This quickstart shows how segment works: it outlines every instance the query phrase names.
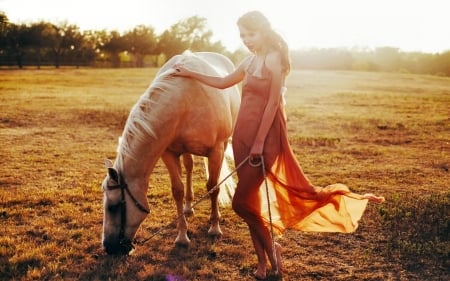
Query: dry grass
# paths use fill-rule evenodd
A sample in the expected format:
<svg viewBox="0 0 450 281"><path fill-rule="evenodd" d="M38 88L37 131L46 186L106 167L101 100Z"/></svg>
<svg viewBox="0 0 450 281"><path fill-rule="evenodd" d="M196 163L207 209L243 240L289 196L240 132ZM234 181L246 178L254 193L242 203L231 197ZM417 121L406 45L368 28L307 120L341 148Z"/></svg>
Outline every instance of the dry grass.
<svg viewBox="0 0 450 281"><path fill-rule="evenodd" d="M222 208L222 225L225 235L218 241L211 241L207 236L209 201L201 202L196 209L196 216L189 219L192 244L188 250L174 247L175 227L171 225L128 257L111 257L104 254L100 245L102 218L102 195L100 184L105 174L103 158L115 158L116 144L130 108L149 84L156 69L127 69L115 70L93 69L0 71L0 136L2 143L0 150L0 280L164 280L167 274L183 276L187 280L250 280L256 261L246 227L229 207ZM342 181L358 192L373 192L384 195L388 201L382 205L370 205L355 234L343 234L287 232L281 241L284 248L285 280L443 280L449 277L449 264L450 201L448 171L450 164L450 78L397 74L341 72L293 72L288 81L288 107L290 141L301 164L313 182L320 185ZM176 217L166 169L159 163L150 179L149 201L153 210L138 233L139 240L145 238L171 222ZM204 194L204 173L199 162L195 171L195 187L198 198Z"/></svg>

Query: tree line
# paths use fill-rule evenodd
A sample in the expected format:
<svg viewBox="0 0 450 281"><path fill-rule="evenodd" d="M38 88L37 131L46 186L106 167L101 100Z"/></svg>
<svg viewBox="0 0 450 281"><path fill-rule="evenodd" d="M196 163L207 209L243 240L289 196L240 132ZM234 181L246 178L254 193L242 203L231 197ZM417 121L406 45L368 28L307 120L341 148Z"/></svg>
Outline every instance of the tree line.
<svg viewBox="0 0 450 281"><path fill-rule="evenodd" d="M0 66L16 66L20 68L27 66L40 66L52 65L58 68L63 65L109 67L119 67L123 66L132 67L159 66L174 55L182 52L187 49L194 51L213 51L225 54L226 48L219 42L212 42L212 32L206 28L206 19L195 16L181 21L173 25L161 34L157 35L151 26L140 25L122 34L117 31L95 30L81 31L77 25L64 22L58 24L42 21L29 24L15 24L10 22L5 14L0 12Z"/></svg>
<svg viewBox="0 0 450 281"><path fill-rule="evenodd" d="M344 70L369 71L397 72L446 76L450 76L450 51L434 54L418 52L402 52L399 48L391 47L380 47L375 49L363 48L341 48L319 49L313 49L297 51L292 51L291 57L294 68L313 69Z"/></svg>
<svg viewBox="0 0 450 281"><path fill-rule="evenodd" d="M181 53L187 49L194 51L212 51L221 53L229 57L233 62L238 63L249 53L245 50L239 49L232 52L226 49L220 41L212 42L213 32L207 28L207 19L195 16L182 20L172 26L160 34L156 34L154 27L141 25L123 33L117 31L97 30L81 31L77 25L64 22L58 24L42 21L26 24L20 24L10 23L5 13L0 11L0 67L15 67L22 68L26 66L53 66L57 68L61 66L118 67L159 67L174 55ZM367 48L316 48L291 51L292 69L318 69L372 71L401 72L450 76L450 50L442 53L403 52L399 49L394 47L380 47L375 49Z"/></svg>

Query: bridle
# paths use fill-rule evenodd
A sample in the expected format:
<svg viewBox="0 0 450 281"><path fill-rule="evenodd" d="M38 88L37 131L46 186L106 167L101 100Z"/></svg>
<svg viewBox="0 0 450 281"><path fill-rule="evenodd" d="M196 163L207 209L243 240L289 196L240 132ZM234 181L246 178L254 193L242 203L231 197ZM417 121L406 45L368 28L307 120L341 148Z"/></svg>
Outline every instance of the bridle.
<svg viewBox="0 0 450 281"><path fill-rule="evenodd" d="M121 222L119 234L119 245L127 250L128 252L134 249L134 247L131 240L125 238L126 214L126 207L125 192L127 193L133 202L137 209L144 213L149 214L150 210L147 209L139 203L129 190L128 186L122 176L119 173L118 178L118 184L114 185L107 185L106 188L108 190L115 190L120 188L121 192L121 201L119 202L120 210Z"/></svg>

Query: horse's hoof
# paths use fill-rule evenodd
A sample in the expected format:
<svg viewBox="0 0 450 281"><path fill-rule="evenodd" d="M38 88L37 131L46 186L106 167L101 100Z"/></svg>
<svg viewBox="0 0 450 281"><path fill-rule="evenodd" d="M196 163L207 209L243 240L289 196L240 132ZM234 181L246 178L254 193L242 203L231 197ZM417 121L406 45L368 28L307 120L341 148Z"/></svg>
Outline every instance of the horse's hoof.
<svg viewBox="0 0 450 281"><path fill-rule="evenodd" d="M183 248L189 248L190 242L182 241L176 241L175 244L176 247Z"/></svg>
<svg viewBox="0 0 450 281"><path fill-rule="evenodd" d="M175 244L177 247L188 248L190 244L190 241L188 237L187 236L183 238L179 238L179 237L175 240Z"/></svg>
<svg viewBox="0 0 450 281"><path fill-rule="evenodd" d="M208 235L211 237L217 238L221 238L223 234L219 226L219 228L216 227L216 228L211 227L208 231Z"/></svg>

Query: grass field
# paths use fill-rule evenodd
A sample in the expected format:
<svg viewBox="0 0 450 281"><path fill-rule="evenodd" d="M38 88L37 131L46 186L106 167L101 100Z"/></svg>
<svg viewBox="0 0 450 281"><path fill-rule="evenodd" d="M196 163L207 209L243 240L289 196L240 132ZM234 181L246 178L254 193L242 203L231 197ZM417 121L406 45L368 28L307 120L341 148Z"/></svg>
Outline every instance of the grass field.
<svg viewBox="0 0 450 281"><path fill-rule="evenodd" d="M148 197L152 211L137 234L137 239L146 239L163 226L168 228L137 249L131 257L108 256L101 250L102 204L101 182L105 175L104 158L114 159L118 137L121 133L130 108L153 79L156 69L44 69L39 70L0 70L0 167L0 280L165 280L169 274L182 276L187 280L251 280L256 261L246 226L229 207L221 207L223 238L214 242L207 237L209 201L201 202L196 208L196 215L189 219L191 246L187 249L174 247L175 225L169 225L177 215L170 191L168 174L160 162L151 176ZM387 201L380 205L370 204L360 223L359 229L353 234L287 232L280 240L284 250L285 280L450 280L450 194L449 190L450 144L450 78L401 74L316 71L293 72L288 79L287 110L290 142L304 170L316 185L343 182L359 193L371 192L385 196ZM204 194L205 174L200 163L196 158L194 185L198 198Z"/></svg>

